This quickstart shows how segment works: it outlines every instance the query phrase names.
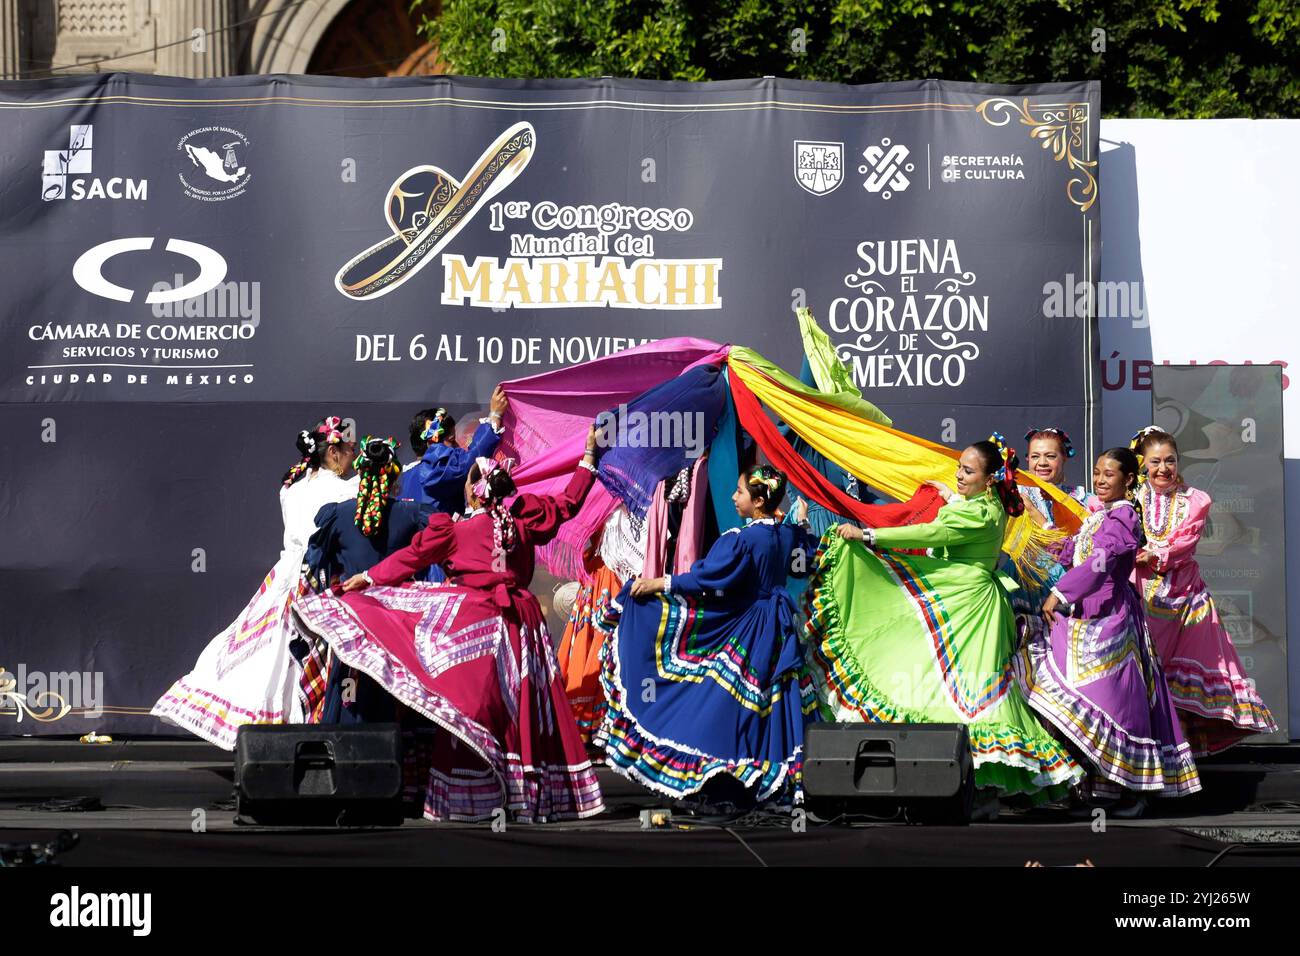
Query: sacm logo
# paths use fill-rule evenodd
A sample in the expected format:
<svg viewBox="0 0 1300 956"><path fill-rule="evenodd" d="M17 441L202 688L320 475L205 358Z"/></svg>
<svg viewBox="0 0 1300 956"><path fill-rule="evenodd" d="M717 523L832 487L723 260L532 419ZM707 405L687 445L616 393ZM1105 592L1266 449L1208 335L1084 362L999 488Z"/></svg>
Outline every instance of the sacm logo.
<svg viewBox="0 0 1300 956"><path fill-rule="evenodd" d="M117 199L147 201L148 181L117 177L102 179L91 176L93 160L93 124L70 126L68 148L45 151L42 168L42 199L46 201L69 198L75 201L85 199Z"/></svg>

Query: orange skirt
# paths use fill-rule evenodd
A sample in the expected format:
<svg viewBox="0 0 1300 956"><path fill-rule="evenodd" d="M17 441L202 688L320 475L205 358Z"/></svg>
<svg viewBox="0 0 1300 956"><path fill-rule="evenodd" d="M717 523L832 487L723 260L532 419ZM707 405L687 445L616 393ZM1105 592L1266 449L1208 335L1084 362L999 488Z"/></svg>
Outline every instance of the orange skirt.
<svg viewBox="0 0 1300 956"><path fill-rule="evenodd" d="M605 701L600 682L600 655L605 636L595 625L610 602L620 591L623 581L601 562L592 573L592 581L579 589L567 622L557 655L565 690L584 743L589 744L600 727L605 711Z"/></svg>

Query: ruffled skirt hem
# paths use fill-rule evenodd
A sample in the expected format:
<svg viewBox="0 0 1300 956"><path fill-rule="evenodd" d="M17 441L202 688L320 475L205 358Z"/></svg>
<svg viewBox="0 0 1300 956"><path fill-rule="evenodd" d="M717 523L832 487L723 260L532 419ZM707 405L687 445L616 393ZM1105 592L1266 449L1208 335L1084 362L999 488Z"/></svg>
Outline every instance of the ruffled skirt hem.
<svg viewBox="0 0 1300 956"><path fill-rule="evenodd" d="M1278 728L1270 710L1264 704L1249 679L1219 670L1211 670L1187 660L1174 660L1166 663L1165 672L1172 700L1178 711L1194 755L1200 757L1222 752L1250 736L1275 732Z"/></svg>
<svg viewBox="0 0 1300 956"><path fill-rule="evenodd" d="M448 733L467 753L459 759L435 760L430 769L423 814L426 819L478 822L498 819L504 810L512 821L524 823L584 819L605 810L596 772L589 760L566 763L524 762L520 755L504 752L491 731L462 713L440 694L427 686L402 660L369 634L353 609L335 598L320 594L295 603L294 613L302 628L330 645L339 661L368 675L401 703Z"/></svg>
<svg viewBox="0 0 1300 956"><path fill-rule="evenodd" d="M1176 744L1135 737L1116 722L1111 715L1057 679L1049 660L1052 651L1044 638L1024 643L1014 661L1017 681L1030 706L1042 717L1048 721L1090 761L1094 774L1130 790L1156 793L1168 797L1184 796L1200 790L1201 785L1190 746L1185 741Z"/></svg>
<svg viewBox="0 0 1300 956"><path fill-rule="evenodd" d="M154 705L150 713L168 723L181 728L227 751L234 751L239 727L248 724L280 724L290 722L291 715L282 708L254 709L243 708L212 691L191 685L183 678L176 681Z"/></svg>
<svg viewBox="0 0 1300 956"><path fill-rule="evenodd" d="M605 608L598 625L608 634L602 649L600 677L605 699L604 719L593 743L604 748L607 766L620 775L666 797L680 799L700 792L711 779L727 774L753 793L757 802L786 806L802 804L802 732L794 734L792 751L779 760L738 755L718 756L648 730L628 707L619 654L624 609L616 598ZM765 689L772 704L766 721L783 721L801 729L807 718L815 716L815 705L806 673L788 672L775 674ZM692 604L689 599L672 598ZM784 689L774 694L773 688Z"/></svg>
<svg viewBox="0 0 1300 956"><path fill-rule="evenodd" d="M827 581L826 568L819 553L819 564L804 598L808 615L805 632L809 663L823 708L823 715L835 720L877 723L941 723L933 715L912 710L889 697L873 684L857 661L843 633L839 607ZM1048 802L1064 796L1070 785L1083 776L1083 770L1064 747L1039 727L1035 731L998 720L966 720L978 787L993 787L1006 796L1025 794L1037 802ZM1037 724L1029 710L1021 707L1029 721Z"/></svg>

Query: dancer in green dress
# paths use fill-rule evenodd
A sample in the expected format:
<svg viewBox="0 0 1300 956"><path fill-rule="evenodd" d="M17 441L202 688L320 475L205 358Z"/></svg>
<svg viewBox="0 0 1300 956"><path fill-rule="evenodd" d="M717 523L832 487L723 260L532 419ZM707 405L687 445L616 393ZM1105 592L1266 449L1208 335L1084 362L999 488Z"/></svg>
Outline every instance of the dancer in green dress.
<svg viewBox="0 0 1300 956"><path fill-rule="evenodd" d="M977 788L994 788L999 795L1027 794L1037 802L1061 798L1083 772L1067 750L1046 731L1021 694L1012 667L1016 638L1014 619L1004 587L1015 585L996 570L1008 516L1024 509L1014 482L1015 454L995 432L990 441L979 442L963 450L956 474L957 492L933 481L947 502L929 524L872 529L843 525L825 536L806 598L810 664L826 718L841 721L968 724ZM899 550L931 549L929 554L903 553Z"/></svg>

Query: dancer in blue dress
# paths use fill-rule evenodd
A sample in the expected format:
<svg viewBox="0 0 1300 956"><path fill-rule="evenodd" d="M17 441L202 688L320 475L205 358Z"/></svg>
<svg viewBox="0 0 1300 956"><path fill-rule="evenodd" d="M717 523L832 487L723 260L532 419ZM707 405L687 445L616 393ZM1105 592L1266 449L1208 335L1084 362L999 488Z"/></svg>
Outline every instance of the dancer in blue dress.
<svg viewBox="0 0 1300 956"><path fill-rule="evenodd" d="M310 581L319 592L368 569L393 552L402 549L427 525L433 506L394 498L402 470L396 459L397 440L366 436L354 464L359 479L357 497L322 506L315 517L316 530L309 542L305 560ZM298 649L303 658L302 707L307 722L325 724L394 721L399 714L395 701L369 677L333 658L322 641L310 640Z"/></svg>
<svg viewBox="0 0 1300 956"><path fill-rule="evenodd" d="M491 398L489 416L481 421L467 448L461 448L455 441L455 419L443 409L436 409L420 436L427 443L421 460L402 473L398 497L430 505L437 512L458 515L465 507L464 486L467 475L478 457L491 458L499 443L502 432L501 419L508 405L508 398L498 385Z"/></svg>
<svg viewBox="0 0 1300 956"><path fill-rule="evenodd" d="M680 798L700 791L713 777L734 778L745 790L735 802L772 801L782 804L801 801L801 764L805 722L814 718L816 703L795 622L796 608L785 586L793 562L797 574L810 567L818 542L806 526L806 505L800 503L797 525L779 523L777 509L786 492L786 475L769 466L757 466L740 475L732 500L746 526L725 532L688 573L627 582L603 619L601 627L612 634L605 644L602 679L609 707L602 730L610 768L658 793Z"/></svg>
<svg viewBox="0 0 1300 956"><path fill-rule="evenodd" d="M482 419L467 448L460 447L456 441L456 420L443 408L434 409L418 436L424 450L420 459L402 470L396 496L429 507L432 512L459 515L466 507L464 488L466 478L478 457L491 458L503 435L502 417L510 402L501 386L497 386L490 399L489 416ZM418 579L438 584L446 579L442 567L433 564L422 572ZM416 434L414 421L411 434Z"/></svg>

